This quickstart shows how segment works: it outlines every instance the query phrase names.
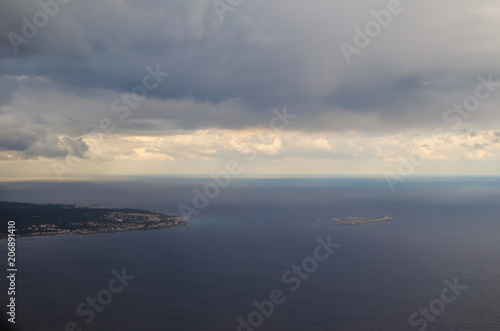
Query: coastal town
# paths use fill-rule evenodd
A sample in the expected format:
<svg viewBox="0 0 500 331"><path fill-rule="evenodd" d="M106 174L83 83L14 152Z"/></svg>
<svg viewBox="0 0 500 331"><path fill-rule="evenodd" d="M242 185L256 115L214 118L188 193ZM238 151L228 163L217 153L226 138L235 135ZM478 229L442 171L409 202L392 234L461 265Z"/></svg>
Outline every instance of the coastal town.
<svg viewBox="0 0 500 331"><path fill-rule="evenodd" d="M125 209L114 209L96 208L88 206L74 205L35 204L0 202L0 220L2 224L12 220L16 222L18 236L39 236L74 233L79 234L88 234L160 229L186 225L187 221L178 217L143 210Z"/></svg>

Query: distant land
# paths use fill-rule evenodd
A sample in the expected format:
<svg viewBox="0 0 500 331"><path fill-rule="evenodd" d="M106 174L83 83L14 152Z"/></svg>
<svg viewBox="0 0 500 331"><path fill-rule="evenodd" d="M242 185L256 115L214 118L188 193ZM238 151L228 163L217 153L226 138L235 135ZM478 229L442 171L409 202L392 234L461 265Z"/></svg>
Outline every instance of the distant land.
<svg viewBox="0 0 500 331"><path fill-rule="evenodd" d="M370 222L376 222L387 221L392 219L392 217L389 217L386 213L386 216L382 218L364 217L356 217L338 218L334 218L332 219L333 223L330 224L332 225L347 225L364 224Z"/></svg>
<svg viewBox="0 0 500 331"><path fill-rule="evenodd" d="M179 217L138 209L115 209L97 208L85 205L46 204L42 203L35 204L31 203L9 202L0 201L0 233L4 238L7 233L7 223L15 220L17 236L37 236L73 233L80 234L88 234L112 232L158 229L176 226L186 225L187 221Z"/></svg>

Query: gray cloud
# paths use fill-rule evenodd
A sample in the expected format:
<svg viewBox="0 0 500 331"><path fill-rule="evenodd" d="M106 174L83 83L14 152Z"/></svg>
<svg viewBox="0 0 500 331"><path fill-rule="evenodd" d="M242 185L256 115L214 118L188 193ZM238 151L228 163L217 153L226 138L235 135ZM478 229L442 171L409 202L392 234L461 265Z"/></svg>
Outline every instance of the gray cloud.
<svg viewBox="0 0 500 331"><path fill-rule="evenodd" d="M0 106L5 104L9 104L13 99L13 94L18 88L18 84L19 86L17 79L16 79L12 77L3 77L0 81Z"/></svg>
<svg viewBox="0 0 500 331"><path fill-rule="evenodd" d="M474 150L485 150L489 145L488 143L480 144L477 143L473 144L467 144L463 143L465 144L461 144L461 146L471 151Z"/></svg>
<svg viewBox="0 0 500 331"><path fill-rule="evenodd" d="M37 134L35 132L24 129L11 132L3 132L0 136L0 149L12 150L15 151L26 150L34 144L35 144L38 138Z"/></svg>
<svg viewBox="0 0 500 331"><path fill-rule="evenodd" d="M14 53L7 37L8 32L21 33L23 17L31 18L40 8L37 3L2 0L0 6L0 105L0 115L9 115L8 105L14 101L16 93L25 99L35 99L40 91L61 96L59 101L45 100L47 106L34 109L18 108L27 118L20 130L2 136L0 146L5 149L26 151L27 155L65 155L60 149L50 150L36 144L46 138L46 144L59 144L50 134L79 137L83 128L94 127L102 117L109 116L109 105L119 93L127 92L142 81L146 66L158 64L172 75L126 120L119 125L120 132L150 132L154 134L166 129L194 129L207 127L236 128L267 124L272 108L288 105L289 111L299 115L292 128L307 131L365 130L370 131L401 132L410 129L446 127L442 117L444 111L475 91L477 76L491 73L500 81L497 61L500 50L495 33L498 29L498 21L488 14L488 8L499 10L496 2L484 0L475 2L444 0L438 8L433 1L403 2L405 10L348 65L338 47L341 41L352 42L355 26L362 27L370 18L369 11L384 9L387 1L348 3L341 1L321 1L305 4L299 0L249 1L226 14L224 22L219 21L211 1L172 1L146 0L142 2L118 0L103 2L73 1L61 7L59 13L26 44L19 45L19 54ZM494 96L477 114L467 119L468 127L493 126L500 120L496 111L500 98ZM27 76L21 83L16 77Z"/></svg>
<svg viewBox="0 0 500 331"><path fill-rule="evenodd" d="M85 157L90 147L79 137L58 134L55 129L49 127L42 121L37 120L36 116L32 117L16 115L17 114L4 114L0 123L0 151L9 151L12 157L23 159L36 159L41 157L52 158L64 157L69 155L80 158Z"/></svg>
<svg viewBox="0 0 500 331"><path fill-rule="evenodd" d="M493 135L492 142L495 143L500 143L500 131L495 131Z"/></svg>

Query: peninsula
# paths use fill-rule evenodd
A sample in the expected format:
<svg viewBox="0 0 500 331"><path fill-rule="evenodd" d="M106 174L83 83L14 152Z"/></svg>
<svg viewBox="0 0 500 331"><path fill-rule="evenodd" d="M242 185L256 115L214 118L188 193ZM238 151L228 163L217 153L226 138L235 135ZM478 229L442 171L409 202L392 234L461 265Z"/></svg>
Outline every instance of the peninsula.
<svg viewBox="0 0 500 331"><path fill-rule="evenodd" d="M118 209L96 208L84 205L42 204L11 202L0 202L0 236L4 237L7 233L7 225L9 221L15 221L16 236L33 236L63 234L69 233L84 234L144 230L166 228L175 226L186 225L187 221L179 217L138 209Z"/></svg>
<svg viewBox="0 0 500 331"><path fill-rule="evenodd" d="M364 217L356 217L338 218L334 218L331 220L334 222L330 224L332 225L348 225L363 224L369 222L376 222L387 221L392 219L392 217L389 217L386 213L386 216L382 218Z"/></svg>

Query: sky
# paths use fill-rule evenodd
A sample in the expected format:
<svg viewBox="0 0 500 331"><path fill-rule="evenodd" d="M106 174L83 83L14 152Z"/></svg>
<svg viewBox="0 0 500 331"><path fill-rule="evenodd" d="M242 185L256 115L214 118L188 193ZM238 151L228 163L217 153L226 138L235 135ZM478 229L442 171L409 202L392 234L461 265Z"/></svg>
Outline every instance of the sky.
<svg viewBox="0 0 500 331"><path fill-rule="evenodd" d="M337 1L257 0L109 0L105 1L53 0L28 1L0 0L0 180L43 178L54 179L153 175L196 176L225 171L229 163L238 162L241 176L391 176L395 178L436 175L497 175L500 168L500 71L498 64L500 52L500 4L494 0L388 0Z"/></svg>

